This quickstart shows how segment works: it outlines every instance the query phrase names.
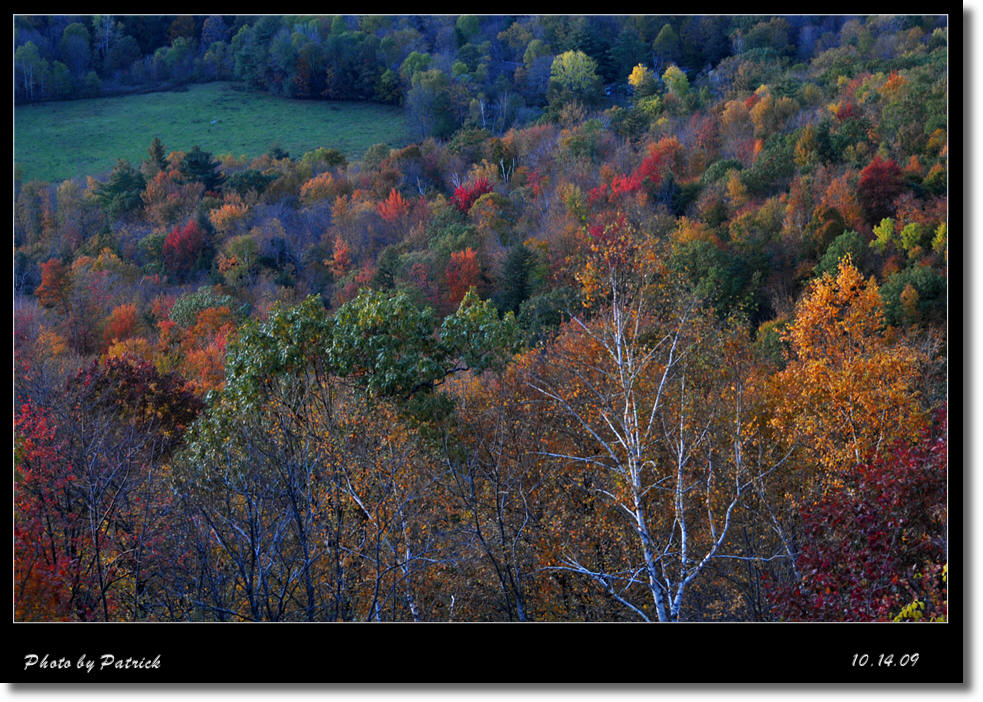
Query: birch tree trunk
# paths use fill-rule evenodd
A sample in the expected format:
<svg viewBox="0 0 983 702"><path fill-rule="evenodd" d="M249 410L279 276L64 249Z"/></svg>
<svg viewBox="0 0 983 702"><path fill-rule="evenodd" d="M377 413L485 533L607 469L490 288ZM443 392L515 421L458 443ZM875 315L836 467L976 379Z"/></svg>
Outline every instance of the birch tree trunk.
<svg viewBox="0 0 983 702"><path fill-rule="evenodd" d="M665 298L650 301L642 289L626 290L614 273L609 277L609 302L592 320L573 318L568 336L557 343L558 358L551 358L532 379L531 386L552 403L558 416L572 418L595 452L556 449L543 452L546 457L577 466L594 476L590 490L623 517L622 526L633 534L635 557L617 567L592 567L574 543L568 544L566 560L550 567L583 575L640 619L677 622L684 612L687 592L715 559L740 557L725 552L734 515L746 493L788 458L766 453L771 463L749 465L744 451L759 440L749 431L742 399L747 370L740 357L750 346L739 332L698 311L693 299L669 308Z"/></svg>

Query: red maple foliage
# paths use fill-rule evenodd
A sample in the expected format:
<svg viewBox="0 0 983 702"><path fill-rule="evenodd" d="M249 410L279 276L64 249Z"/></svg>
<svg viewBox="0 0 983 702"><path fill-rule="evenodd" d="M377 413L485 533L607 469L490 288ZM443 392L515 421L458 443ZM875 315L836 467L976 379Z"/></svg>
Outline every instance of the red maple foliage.
<svg viewBox="0 0 983 702"><path fill-rule="evenodd" d="M476 252L468 246L465 250L452 253L446 269L446 275L449 302L453 305L457 305L464 297L470 288L479 284L480 270Z"/></svg>
<svg viewBox="0 0 983 702"><path fill-rule="evenodd" d="M452 195L451 202L463 213L467 213L476 200L485 194L491 192L492 187L487 178L482 177L477 179L469 184L463 184L457 187Z"/></svg>
<svg viewBox="0 0 983 702"><path fill-rule="evenodd" d="M802 548L796 563L802 581L788 584L765 580L766 591L774 612L782 620L809 621L887 621L915 599L926 603L928 617L946 616L946 586L940 575L947 558L946 524L947 512L947 422L944 408L938 415L934 427L925 430L922 440L913 446L902 445L885 455L860 467L846 478L845 484L802 511Z"/></svg>
<svg viewBox="0 0 983 702"><path fill-rule="evenodd" d="M621 196L638 192L647 184L654 186L660 185L681 150L681 144L674 138L664 138L649 147L647 155L640 165L629 174L620 174L613 177L609 186L603 183L589 191L588 202L592 207L599 202L614 202Z"/></svg>
<svg viewBox="0 0 983 702"><path fill-rule="evenodd" d="M850 119L856 119L860 117L856 107L852 102L846 102L839 106L836 112L836 116L839 122L844 122Z"/></svg>
<svg viewBox="0 0 983 702"><path fill-rule="evenodd" d="M893 202L905 189L905 180L903 172L894 159L882 160L879 156L875 156L871 163L861 171L860 178L857 188L857 199L860 204L867 222L871 224L875 224L892 215L894 211Z"/></svg>
<svg viewBox="0 0 983 702"><path fill-rule="evenodd" d="M174 273L183 273L193 268L205 243L205 233L195 220L191 220L183 227L177 227L168 234L164 242L162 252L167 268Z"/></svg>
<svg viewBox="0 0 983 702"><path fill-rule="evenodd" d="M130 303L117 306L106 319L103 334L103 344L107 347L116 341L128 338L133 335L136 326L137 318L136 307L134 303Z"/></svg>
<svg viewBox="0 0 983 702"><path fill-rule="evenodd" d="M78 561L87 534L83 514L75 508L71 494L76 476L61 458L56 439L56 429L47 410L27 401L19 409L15 418L15 517L14 524L15 546L15 619L20 620L65 620L89 613L87 608L73 601L73 591L84 589L87 585Z"/></svg>
<svg viewBox="0 0 983 702"><path fill-rule="evenodd" d="M15 416L15 615L18 620L67 620L124 619L140 616L135 600L150 573L167 565L156 556L169 536L161 521L173 494L160 479L160 467L180 442L184 431L204 405L182 378L172 373L162 374L146 361L124 357L95 361L68 378L62 394L49 409L26 399Z"/></svg>

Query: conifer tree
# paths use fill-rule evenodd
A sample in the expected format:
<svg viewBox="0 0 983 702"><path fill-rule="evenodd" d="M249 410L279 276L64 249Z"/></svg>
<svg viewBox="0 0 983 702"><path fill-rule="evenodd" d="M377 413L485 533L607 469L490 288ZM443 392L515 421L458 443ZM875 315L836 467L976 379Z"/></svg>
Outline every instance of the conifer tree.
<svg viewBox="0 0 983 702"><path fill-rule="evenodd" d="M218 170L219 166L218 162L212 159L212 154L203 150L196 144L191 151L186 155L179 166L179 171L183 177L192 182L201 182L205 187L206 191L217 191L225 181L225 175Z"/></svg>
<svg viewBox="0 0 983 702"><path fill-rule="evenodd" d="M103 209L113 218L141 207L142 203L140 196L146 185L143 175L124 159L118 159L117 164L114 168L107 183L99 186L96 191L96 196Z"/></svg>
<svg viewBox="0 0 983 702"><path fill-rule="evenodd" d="M511 311L517 314L522 303L529 297L530 289L530 271L534 262L532 254L524 245L520 244L510 251L505 261L502 276L502 281L496 301L502 313Z"/></svg>
<svg viewBox="0 0 983 702"><path fill-rule="evenodd" d="M156 135L147 150L148 158L143 161L145 173L152 177L158 173L166 170L168 165L166 157L166 151L164 145Z"/></svg>

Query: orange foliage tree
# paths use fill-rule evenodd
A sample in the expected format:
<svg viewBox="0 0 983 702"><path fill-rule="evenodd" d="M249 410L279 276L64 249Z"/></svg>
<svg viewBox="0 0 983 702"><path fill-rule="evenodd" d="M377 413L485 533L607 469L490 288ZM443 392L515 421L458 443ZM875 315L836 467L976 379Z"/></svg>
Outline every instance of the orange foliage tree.
<svg viewBox="0 0 983 702"><path fill-rule="evenodd" d="M158 227L164 229L178 222L187 220L194 212L204 192L204 184L197 182L184 182L176 171L162 171L149 181L141 196L148 219Z"/></svg>
<svg viewBox="0 0 983 702"><path fill-rule="evenodd" d="M780 434L796 438L802 451L819 470L821 482L832 480L895 443L915 440L926 425L927 417L917 391L922 359L918 352L898 341L894 332L885 326L883 304L873 277L865 281L848 256L840 261L836 275L829 273L816 281L797 307L795 317L784 336L789 345L788 364L774 379L774 393L778 400L773 424Z"/></svg>
<svg viewBox="0 0 983 702"><path fill-rule="evenodd" d="M224 234L230 232L249 213L249 207L237 193L233 192L226 195L225 201L223 205L214 209L209 212L209 219L217 231Z"/></svg>
<svg viewBox="0 0 983 702"><path fill-rule="evenodd" d="M400 220L408 214L411 208L410 202L403 197L394 187L386 199L377 204L377 211L381 218L390 223L394 223Z"/></svg>
<svg viewBox="0 0 983 702"><path fill-rule="evenodd" d="M41 283L35 291L39 301L43 306L67 310L70 281L68 271L60 260L53 258L41 264Z"/></svg>
<svg viewBox="0 0 983 702"><path fill-rule="evenodd" d="M448 300L454 307L463 299L467 291L479 284L480 276L480 269L476 252L468 247L464 250L451 253L445 272L448 289Z"/></svg>
<svg viewBox="0 0 983 702"><path fill-rule="evenodd" d="M137 320L136 306L132 303L116 306L104 322L103 339L104 346L107 347L115 342L129 338L135 331Z"/></svg>

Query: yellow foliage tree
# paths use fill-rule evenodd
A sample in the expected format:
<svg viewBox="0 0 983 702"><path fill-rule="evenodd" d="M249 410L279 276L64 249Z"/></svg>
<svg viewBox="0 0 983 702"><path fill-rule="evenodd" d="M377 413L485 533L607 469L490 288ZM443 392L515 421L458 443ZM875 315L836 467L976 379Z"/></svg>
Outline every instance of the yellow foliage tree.
<svg viewBox="0 0 983 702"><path fill-rule="evenodd" d="M116 341L110 344L106 352L107 358L122 358L127 356L141 359L150 360L154 358L154 347L146 338L137 336Z"/></svg>
<svg viewBox="0 0 983 702"><path fill-rule="evenodd" d="M228 232L240 221L245 217L248 212L248 207L238 194L233 193L226 197L225 203L221 206L210 211L209 218L215 229L224 234Z"/></svg>
<svg viewBox="0 0 983 702"><path fill-rule="evenodd" d="M784 337L790 348L788 364L775 378L775 393L779 399L772 422L779 434L795 438L806 455L818 468L824 485L837 482L836 476L901 440L915 440L928 419L916 389L923 360L918 352L897 341L893 330L885 326L883 304L873 277L865 281L848 256L841 259L836 276L829 273L815 283L799 304L794 319Z"/></svg>
<svg viewBox="0 0 983 702"><path fill-rule="evenodd" d="M628 78L628 82L632 87L635 95L640 98L651 95L657 90L657 83L654 73L647 67L642 64L638 64L633 69Z"/></svg>
<svg viewBox="0 0 983 702"><path fill-rule="evenodd" d="M334 197L340 194L339 187L330 171L327 171L306 181L300 188L300 196L302 201L306 204L310 204Z"/></svg>

